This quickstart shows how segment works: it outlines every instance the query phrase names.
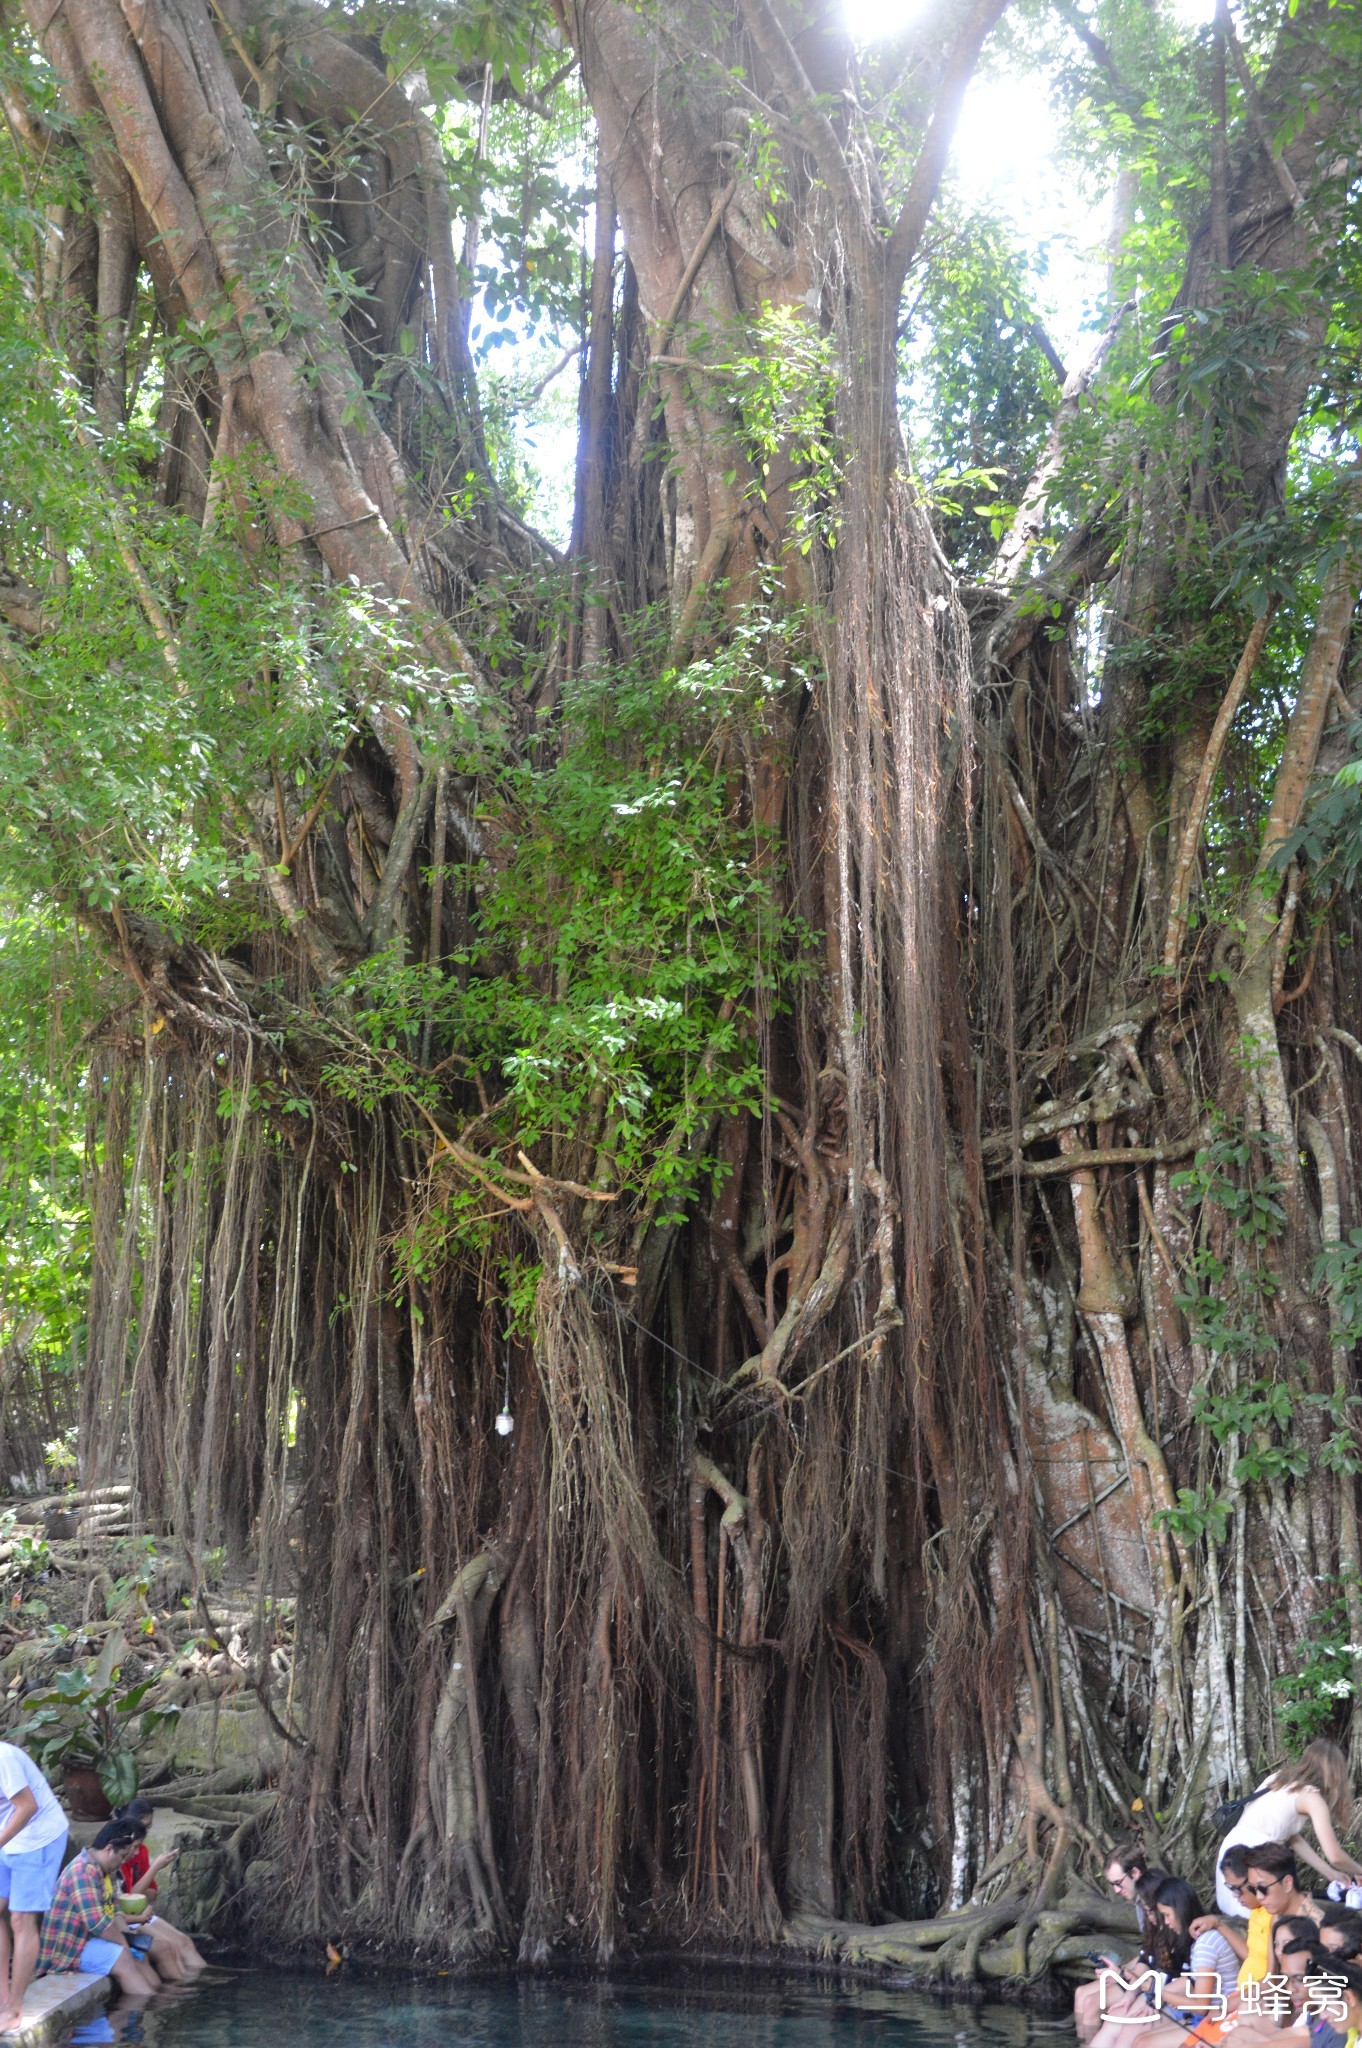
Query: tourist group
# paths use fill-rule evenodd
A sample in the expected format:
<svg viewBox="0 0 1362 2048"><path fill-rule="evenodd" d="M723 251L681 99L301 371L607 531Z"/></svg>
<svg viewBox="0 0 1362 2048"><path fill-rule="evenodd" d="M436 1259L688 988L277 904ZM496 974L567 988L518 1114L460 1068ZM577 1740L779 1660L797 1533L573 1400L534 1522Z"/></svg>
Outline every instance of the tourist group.
<svg viewBox="0 0 1362 2048"><path fill-rule="evenodd" d="M111 1977L128 1996L147 1996L165 1982L186 1982L205 1965L191 1939L153 1911L158 1873L174 1859L174 1850L152 1859L145 1843L153 1811L151 1803L137 1799L117 1810L87 1846L70 1853L68 1820L40 1769L24 1751L0 1740L0 2034L20 2027L24 1996L36 1975L72 1971Z"/></svg>
<svg viewBox="0 0 1362 2048"><path fill-rule="evenodd" d="M1135 1903L1141 1948L1129 1962L1095 1953L1096 1979L1079 1990L1074 2009L1080 2040L1104 2048L1181 2048L1188 2040L1212 2046L1233 2033L1233 2048L1283 2048L1293 2037L1304 2048L1357 2048L1362 2010L1362 1865L1342 1848L1339 1835L1349 1821L1350 1797L1345 1760L1336 1744L1320 1739L1225 1812L1229 1824L1216 1856L1216 1912L1205 1912L1192 1884L1157 1867L1137 1844L1121 1845L1107 1859L1106 1878L1118 1895ZM1327 1883L1327 1897L1317 1898L1303 1879L1304 1864Z"/></svg>

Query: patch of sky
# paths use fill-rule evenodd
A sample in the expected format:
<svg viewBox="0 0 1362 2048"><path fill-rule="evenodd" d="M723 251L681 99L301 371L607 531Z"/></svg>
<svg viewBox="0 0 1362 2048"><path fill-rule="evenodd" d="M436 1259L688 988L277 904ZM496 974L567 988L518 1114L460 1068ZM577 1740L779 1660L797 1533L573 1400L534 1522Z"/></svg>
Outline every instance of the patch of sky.
<svg viewBox="0 0 1362 2048"><path fill-rule="evenodd" d="M1008 222L1026 256L1047 334L1066 365L1083 360L1102 325L1111 191L1078 171L1065 145L1062 108L1046 70L1000 40L1000 50L989 52L966 93L953 144L947 176L960 203ZM527 310L480 300L474 306L470 338L497 427L504 473L527 517L558 546L566 545L571 525L576 454L579 357L569 352L576 337L536 321ZM859 43L900 34L922 16L927 0L843 0L844 19ZM1211 18L1214 0L1164 0L1180 27L1190 34ZM588 266L593 229L589 205L581 223L583 279Z"/></svg>

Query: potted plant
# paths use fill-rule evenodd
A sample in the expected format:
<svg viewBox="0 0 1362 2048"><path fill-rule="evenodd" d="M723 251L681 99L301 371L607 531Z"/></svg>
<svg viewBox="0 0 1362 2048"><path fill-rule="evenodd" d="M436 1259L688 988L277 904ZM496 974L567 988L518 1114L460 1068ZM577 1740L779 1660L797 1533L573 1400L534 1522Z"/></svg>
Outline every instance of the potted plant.
<svg viewBox="0 0 1362 2048"><path fill-rule="evenodd" d="M139 1782L134 1751L155 1729L179 1713L179 1706L143 1708L142 1703L154 1680L146 1679L125 1689L120 1683L121 1664L128 1646L120 1633L112 1633L97 1657L80 1666L58 1672L52 1690L32 1697L25 1703L30 1712L14 1733L48 1775L60 1765L68 1805L74 1819L100 1819L135 1795Z"/></svg>

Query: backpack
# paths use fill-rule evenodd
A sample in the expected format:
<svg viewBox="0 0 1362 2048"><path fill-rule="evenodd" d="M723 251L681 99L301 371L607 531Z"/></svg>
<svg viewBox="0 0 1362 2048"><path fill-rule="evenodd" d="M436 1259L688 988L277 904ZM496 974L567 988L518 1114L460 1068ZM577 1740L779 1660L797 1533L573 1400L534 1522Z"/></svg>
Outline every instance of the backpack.
<svg viewBox="0 0 1362 2048"><path fill-rule="evenodd" d="M1219 1805L1212 1815L1212 1825L1222 1839L1237 1825L1247 1807L1262 1795L1260 1790L1243 1797L1226 1801Z"/></svg>

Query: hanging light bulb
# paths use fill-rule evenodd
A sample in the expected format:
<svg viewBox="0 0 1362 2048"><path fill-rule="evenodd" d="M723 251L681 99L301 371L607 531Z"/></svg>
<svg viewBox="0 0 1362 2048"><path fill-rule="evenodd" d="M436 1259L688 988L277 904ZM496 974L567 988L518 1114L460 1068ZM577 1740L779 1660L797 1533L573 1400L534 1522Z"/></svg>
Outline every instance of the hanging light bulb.
<svg viewBox="0 0 1362 2048"><path fill-rule="evenodd" d="M507 1344L505 1354L505 1389L502 1409L496 1416L494 1426L497 1434L502 1437L508 1437L514 1430L514 1420L510 1403L510 1348Z"/></svg>

